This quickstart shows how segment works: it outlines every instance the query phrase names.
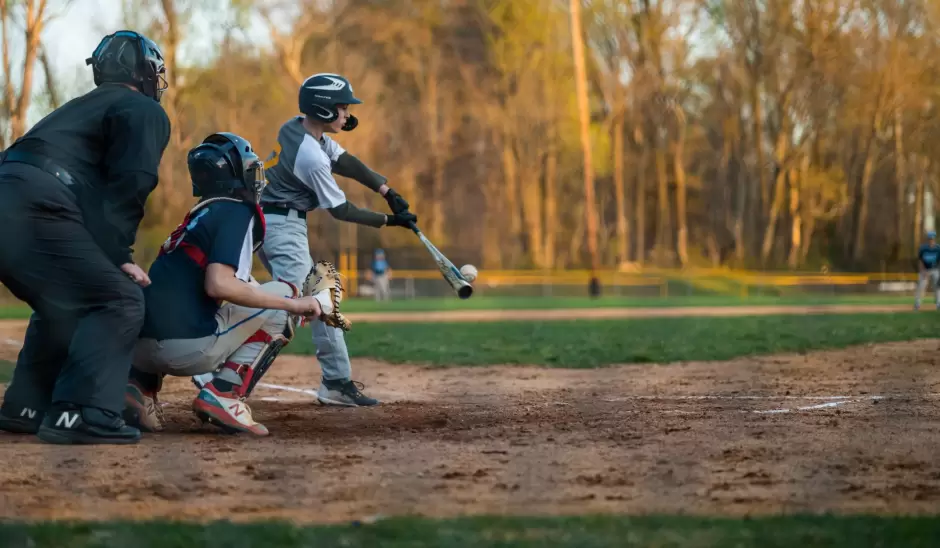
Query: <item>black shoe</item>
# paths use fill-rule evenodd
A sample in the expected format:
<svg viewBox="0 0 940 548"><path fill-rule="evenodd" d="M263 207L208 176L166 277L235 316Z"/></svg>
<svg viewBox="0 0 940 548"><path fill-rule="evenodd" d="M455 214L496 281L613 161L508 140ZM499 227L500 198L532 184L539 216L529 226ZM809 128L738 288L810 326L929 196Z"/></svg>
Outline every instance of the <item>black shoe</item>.
<svg viewBox="0 0 940 548"><path fill-rule="evenodd" d="M46 412L33 408L4 403L0 408L0 430L17 434L36 434L44 417Z"/></svg>
<svg viewBox="0 0 940 548"><path fill-rule="evenodd" d="M71 404L56 405L45 417L38 431L38 437L43 441L55 444L135 444L141 439L141 433L139 429L128 426L119 414L93 407L83 407Z"/></svg>
<svg viewBox="0 0 940 548"><path fill-rule="evenodd" d="M369 397L362 393L364 386L362 383L350 380L327 380L323 379L317 393L317 397L320 402L325 405L354 407L365 406L374 406L381 402L377 400Z"/></svg>

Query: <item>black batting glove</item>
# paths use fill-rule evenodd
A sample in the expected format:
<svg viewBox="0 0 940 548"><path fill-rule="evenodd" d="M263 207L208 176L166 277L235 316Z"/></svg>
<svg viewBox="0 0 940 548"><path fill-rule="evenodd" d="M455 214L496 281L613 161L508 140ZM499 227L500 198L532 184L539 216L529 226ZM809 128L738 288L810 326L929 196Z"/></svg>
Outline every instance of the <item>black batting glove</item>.
<svg viewBox="0 0 940 548"><path fill-rule="evenodd" d="M389 188L384 197L389 206L391 211L396 214L407 212L409 208L409 203L404 198L391 188Z"/></svg>
<svg viewBox="0 0 940 548"><path fill-rule="evenodd" d="M413 214L405 210L404 212L396 213L392 215L386 215L386 226L397 226L409 228L411 223L417 223L417 217Z"/></svg>

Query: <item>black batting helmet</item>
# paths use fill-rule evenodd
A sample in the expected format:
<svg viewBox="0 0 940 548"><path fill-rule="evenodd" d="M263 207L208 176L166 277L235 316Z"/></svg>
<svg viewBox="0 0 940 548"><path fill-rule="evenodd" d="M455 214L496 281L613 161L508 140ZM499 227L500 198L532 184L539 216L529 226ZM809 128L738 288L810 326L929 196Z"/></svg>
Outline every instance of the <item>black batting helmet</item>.
<svg viewBox="0 0 940 548"><path fill-rule="evenodd" d="M362 104L361 100L355 97L349 80L339 74L321 73L306 78L299 91L299 111L316 120L326 123L331 123L337 119L339 115L337 105L345 105ZM350 114L342 129L349 132L359 124L356 117Z"/></svg>
<svg viewBox="0 0 940 548"><path fill-rule="evenodd" d="M246 139L231 133L222 132L210 135L199 145L192 149L188 155L188 167L192 182L194 196L204 198L235 196L239 190L248 190L257 202L266 184L263 163L253 150L251 145Z"/></svg>
<svg viewBox="0 0 940 548"><path fill-rule="evenodd" d="M120 83L133 85L146 95L159 103L163 92L167 89L166 68L161 50L152 40L134 31L122 30L104 37L92 54L86 61L86 65L92 65L95 85L99 86L104 83Z"/></svg>

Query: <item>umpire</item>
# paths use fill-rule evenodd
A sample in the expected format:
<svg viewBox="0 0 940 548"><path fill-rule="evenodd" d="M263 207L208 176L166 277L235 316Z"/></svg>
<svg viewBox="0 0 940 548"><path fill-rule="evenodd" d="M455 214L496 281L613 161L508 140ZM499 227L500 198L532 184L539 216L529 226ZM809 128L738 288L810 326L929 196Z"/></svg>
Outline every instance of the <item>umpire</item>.
<svg viewBox="0 0 940 548"><path fill-rule="evenodd" d="M143 321L144 304L141 287L150 283L146 273L132 261L132 248L147 198L157 185L158 167L169 140L170 122L159 101L167 87L163 55L155 43L134 31L120 31L105 37L85 64L92 65L96 89L65 104L44 118L0 155L0 214L8 236L0 248L0 281L33 309L23 348L0 408L0 429L16 433L37 433L41 440L52 443L137 443L141 432L125 424L121 417L132 352Z"/></svg>

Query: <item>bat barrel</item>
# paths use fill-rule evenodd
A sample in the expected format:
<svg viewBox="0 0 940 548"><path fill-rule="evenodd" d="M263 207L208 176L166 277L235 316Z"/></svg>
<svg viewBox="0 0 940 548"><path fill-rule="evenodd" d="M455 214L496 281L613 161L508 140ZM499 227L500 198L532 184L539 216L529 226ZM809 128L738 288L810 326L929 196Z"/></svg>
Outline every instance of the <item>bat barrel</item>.
<svg viewBox="0 0 940 548"><path fill-rule="evenodd" d="M459 288L457 292L458 296L462 299L466 299L470 298L473 292L473 287L469 285L464 285Z"/></svg>

